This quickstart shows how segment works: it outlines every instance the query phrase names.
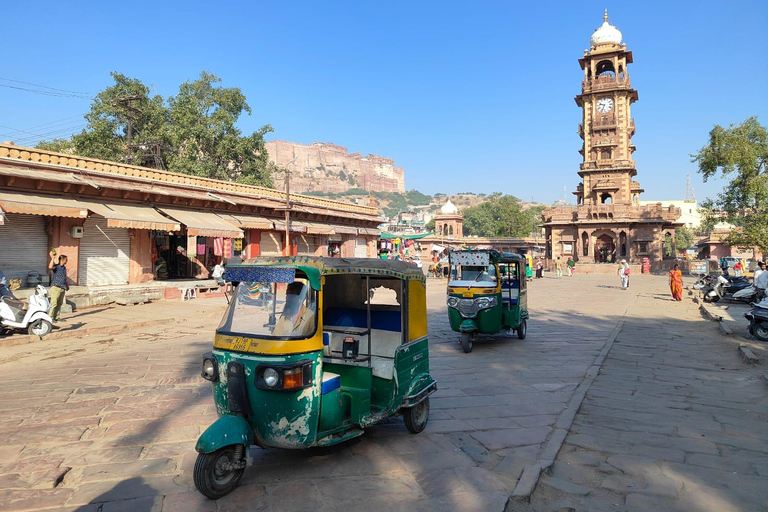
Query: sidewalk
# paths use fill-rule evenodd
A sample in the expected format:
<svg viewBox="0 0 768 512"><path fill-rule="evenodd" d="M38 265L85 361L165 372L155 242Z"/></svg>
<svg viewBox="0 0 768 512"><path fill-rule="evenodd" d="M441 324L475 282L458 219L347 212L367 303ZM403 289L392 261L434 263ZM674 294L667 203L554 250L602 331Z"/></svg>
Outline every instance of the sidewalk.
<svg viewBox="0 0 768 512"><path fill-rule="evenodd" d="M738 346L750 342L741 334L723 337L712 322L705 321L698 305L687 294L682 303L672 302L662 280L643 282L612 347L585 398L551 470L542 477L529 503L510 504L507 510L526 511L574 510L579 511L620 510L624 511L711 512L766 510L768 506L768 440L765 435L768 418L768 391L761 366L748 365L739 357ZM740 319L733 312L734 323Z"/></svg>
<svg viewBox="0 0 768 512"><path fill-rule="evenodd" d="M54 330L44 337L44 341L57 340L73 337L81 337L96 334L117 334L134 329L154 325L178 323L190 319L198 319L202 317L208 317L207 313L215 309L216 313L210 320L218 323L227 299L221 297L212 297L210 298L200 298L187 301L175 300L164 300L141 304L123 306L114 304L89 308L69 313L62 313L60 322L54 326ZM21 330L5 336L0 335L0 348L40 342L40 337L25 334Z"/></svg>

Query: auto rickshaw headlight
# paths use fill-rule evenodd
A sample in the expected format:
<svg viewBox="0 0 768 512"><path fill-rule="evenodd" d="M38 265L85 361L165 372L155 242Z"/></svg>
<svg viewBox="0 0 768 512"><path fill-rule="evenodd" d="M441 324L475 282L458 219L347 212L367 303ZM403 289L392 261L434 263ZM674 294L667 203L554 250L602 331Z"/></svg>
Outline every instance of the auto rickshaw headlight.
<svg viewBox="0 0 768 512"><path fill-rule="evenodd" d="M486 309L495 306L497 302L495 297L482 297L475 300L479 310L480 309Z"/></svg>
<svg viewBox="0 0 768 512"><path fill-rule="evenodd" d="M273 388L279 383L279 374L275 369L271 368L264 369L263 378L264 382L268 387Z"/></svg>
<svg viewBox="0 0 768 512"><path fill-rule="evenodd" d="M447 305L450 307L455 308L457 307L459 302L459 298L457 297L448 297L447 301Z"/></svg>
<svg viewBox="0 0 768 512"><path fill-rule="evenodd" d="M207 354L203 356L201 376L205 379L215 383L218 379L218 364L217 359L213 358L211 354Z"/></svg>

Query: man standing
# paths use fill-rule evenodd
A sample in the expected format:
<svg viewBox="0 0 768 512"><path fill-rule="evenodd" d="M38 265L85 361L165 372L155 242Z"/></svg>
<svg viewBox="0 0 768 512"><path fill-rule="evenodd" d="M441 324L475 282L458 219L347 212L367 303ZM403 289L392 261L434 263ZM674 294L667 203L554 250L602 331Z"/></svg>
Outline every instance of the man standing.
<svg viewBox="0 0 768 512"><path fill-rule="evenodd" d="M52 276L50 290L51 302L51 306L49 311L49 315L54 322L58 322L61 308L65 297L65 293L68 289L66 267L68 259L66 255L60 255L58 258L58 263L55 263L56 255L55 249L51 249L51 259L47 268L52 271Z"/></svg>
<svg viewBox="0 0 768 512"><path fill-rule="evenodd" d="M766 265L762 262L758 262L759 270L755 271L753 283L755 288L757 289L757 296L758 300L762 300L766 295L766 288L768 288L768 271L766 271Z"/></svg>
<svg viewBox="0 0 768 512"><path fill-rule="evenodd" d="M563 273L563 269L561 260L559 255L556 260L556 274L558 279L562 278Z"/></svg>

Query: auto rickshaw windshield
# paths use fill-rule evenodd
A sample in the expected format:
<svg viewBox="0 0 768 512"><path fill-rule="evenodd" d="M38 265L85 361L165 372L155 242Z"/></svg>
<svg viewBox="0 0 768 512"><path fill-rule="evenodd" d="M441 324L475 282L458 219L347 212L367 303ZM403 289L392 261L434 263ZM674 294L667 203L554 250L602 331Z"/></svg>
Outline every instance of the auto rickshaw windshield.
<svg viewBox="0 0 768 512"><path fill-rule="evenodd" d="M222 334L241 335L254 338L295 339L305 339L313 336L317 328L317 291L311 288L306 280L299 279L290 283L262 282L241 282L237 287L228 309L217 331Z"/></svg>
<svg viewBox="0 0 768 512"><path fill-rule="evenodd" d="M452 277L452 281L458 281L457 285L471 286L474 285L486 286L490 283L495 283L497 278L495 265L466 266L468 265L458 265L454 267L455 273Z"/></svg>

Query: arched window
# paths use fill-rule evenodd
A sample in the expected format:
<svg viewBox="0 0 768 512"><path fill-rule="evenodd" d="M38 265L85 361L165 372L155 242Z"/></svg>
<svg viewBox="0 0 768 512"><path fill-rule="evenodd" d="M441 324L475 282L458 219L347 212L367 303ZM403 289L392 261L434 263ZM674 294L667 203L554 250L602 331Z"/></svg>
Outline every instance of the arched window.
<svg viewBox="0 0 768 512"><path fill-rule="evenodd" d="M615 70L612 62L607 60L601 61L597 64L596 71L597 76L606 76L615 77Z"/></svg>
<svg viewBox="0 0 768 512"><path fill-rule="evenodd" d="M601 159L606 160L611 159L611 149L607 148L603 148L601 151L600 156Z"/></svg>
<svg viewBox="0 0 768 512"><path fill-rule="evenodd" d="M609 193L605 193L600 196L601 203L606 204L611 204L612 200L612 198L610 194Z"/></svg>
<svg viewBox="0 0 768 512"><path fill-rule="evenodd" d="M454 233L453 227L452 225L448 227L449 231L449 235L453 235Z"/></svg>
<svg viewBox="0 0 768 512"><path fill-rule="evenodd" d="M448 234L448 227L447 223L443 225L443 234L446 235Z"/></svg>
<svg viewBox="0 0 768 512"><path fill-rule="evenodd" d="M585 231L582 235L583 256L586 257L588 256L589 246L589 238L586 232Z"/></svg>

